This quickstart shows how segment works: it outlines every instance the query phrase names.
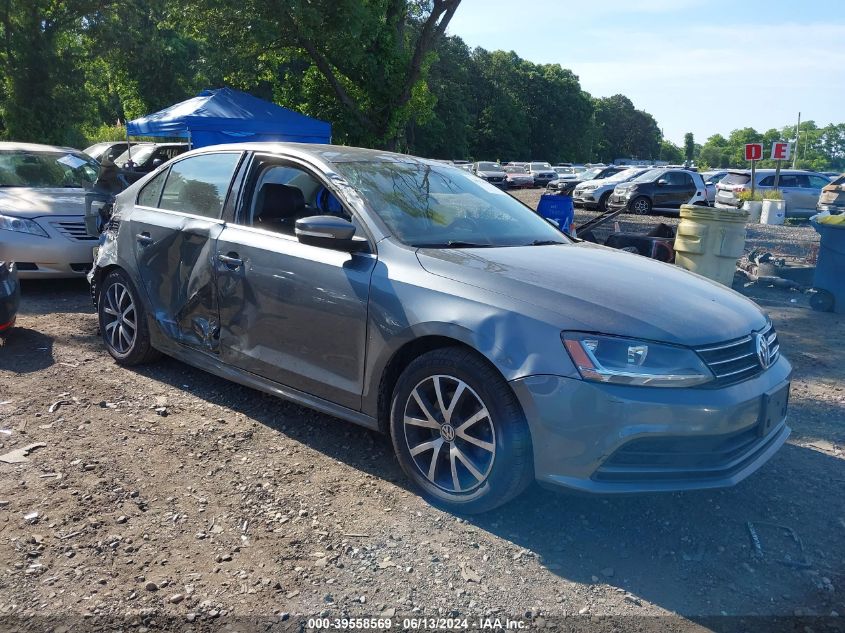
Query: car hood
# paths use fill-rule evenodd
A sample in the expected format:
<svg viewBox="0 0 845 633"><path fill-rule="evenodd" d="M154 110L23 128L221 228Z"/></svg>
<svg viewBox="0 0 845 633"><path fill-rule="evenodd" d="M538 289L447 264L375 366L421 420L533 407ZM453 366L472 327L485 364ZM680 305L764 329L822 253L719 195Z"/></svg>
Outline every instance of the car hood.
<svg viewBox="0 0 845 633"><path fill-rule="evenodd" d="M419 249L418 258L423 268L430 273L487 290L559 314L561 328L611 334L692 346L721 342L741 337L765 326L766 318L756 304L722 285L674 266L632 254L586 243L572 245L475 249Z"/></svg>
<svg viewBox="0 0 845 633"><path fill-rule="evenodd" d="M14 216L32 218L48 215L84 215L85 207L85 190L81 188L39 188L17 187L5 187L0 189L0 213L8 213Z"/></svg>

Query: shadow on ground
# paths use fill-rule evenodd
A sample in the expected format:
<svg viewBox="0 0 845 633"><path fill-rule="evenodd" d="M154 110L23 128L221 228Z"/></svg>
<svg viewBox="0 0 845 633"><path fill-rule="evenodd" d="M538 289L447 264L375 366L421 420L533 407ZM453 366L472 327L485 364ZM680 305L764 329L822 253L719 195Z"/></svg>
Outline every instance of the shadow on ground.
<svg viewBox="0 0 845 633"><path fill-rule="evenodd" d="M826 616L833 609L845 614L843 587L845 580L845 478L842 460L811 449L788 444L762 470L732 489L669 494L614 497L582 496L532 487L527 493L497 511L469 519L472 524L525 550L525 557L536 557L550 572L572 582L609 584L668 610L690 617L714 615L792 615L799 609ZM186 390L211 403L229 407L328 456L374 476L410 489L384 436L208 375L170 359L136 370L143 375ZM747 522L754 522L762 543L763 557L755 557ZM790 527L801 540L800 547L785 530L771 525Z"/></svg>

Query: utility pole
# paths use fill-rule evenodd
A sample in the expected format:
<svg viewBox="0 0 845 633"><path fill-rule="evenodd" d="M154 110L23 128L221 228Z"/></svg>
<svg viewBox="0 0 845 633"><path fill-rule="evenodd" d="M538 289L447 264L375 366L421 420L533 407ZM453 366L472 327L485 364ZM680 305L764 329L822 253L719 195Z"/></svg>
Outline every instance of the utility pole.
<svg viewBox="0 0 845 633"><path fill-rule="evenodd" d="M796 161L798 153L798 149L800 130L801 114L799 110L798 117L798 121L796 127L795 144L793 157L792 164L792 169L795 169L796 165Z"/></svg>

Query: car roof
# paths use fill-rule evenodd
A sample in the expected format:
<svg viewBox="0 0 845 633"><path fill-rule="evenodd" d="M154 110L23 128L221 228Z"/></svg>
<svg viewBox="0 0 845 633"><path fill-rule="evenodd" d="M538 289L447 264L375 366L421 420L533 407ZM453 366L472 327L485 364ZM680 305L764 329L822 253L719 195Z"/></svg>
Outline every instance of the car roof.
<svg viewBox="0 0 845 633"><path fill-rule="evenodd" d="M443 166L438 161L431 159L381 150L346 146L284 142L248 142L217 145L199 148L183 154L178 158L183 159L192 155L217 151L247 151L265 153L282 153L303 158L309 158L328 163L359 162L378 162L411 163L438 165Z"/></svg>
<svg viewBox="0 0 845 633"><path fill-rule="evenodd" d="M74 148L68 147L29 143L11 142L0 142L0 151L15 151L34 152L79 153L83 153L82 151Z"/></svg>
<svg viewBox="0 0 845 633"><path fill-rule="evenodd" d="M783 175L818 175L822 176L823 174L813 171L805 170L781 169L780 174ZM762 169L758 168L755 173L758 175L770 175L775 173L777 169L770 168ZM750 177L751 171L748 169L730 169L727 173L736 174L749 175Z"/></svg>

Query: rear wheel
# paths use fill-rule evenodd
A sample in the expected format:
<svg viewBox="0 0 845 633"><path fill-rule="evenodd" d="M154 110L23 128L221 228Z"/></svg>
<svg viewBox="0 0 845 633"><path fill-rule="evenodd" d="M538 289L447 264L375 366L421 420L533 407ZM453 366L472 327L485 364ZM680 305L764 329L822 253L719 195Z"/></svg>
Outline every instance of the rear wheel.
<svg viewBox="0 0 845 633"><path fill-rule="evenodd" d="M651 212L652 204L650 200L647 197L641 196L632 201L629 206L631 212L637 215L647 215Z"/></svg>
<svg viewBox="0 0 845 633"><path fill-rule="evenodd" d="M487 511L505 503L523 491L534 478L530 433L518 402L511 389L497 371L471 350L451 346L427 353L412 362L400 376L393 394L390 427L394 449L403 470L431 502L453 512L471 514Z"/></svg>
<svg viewBox="0 0 845 633"><path fill-rule="evenodd" d="M108 351L117 362L124 365L135 365L153 361L159 357L160 353L152 347L143 304L139 300L137 292L128 276L123 270L115 269L108 273L103 281L98 300L98 316L101 334Z"/></svg>

